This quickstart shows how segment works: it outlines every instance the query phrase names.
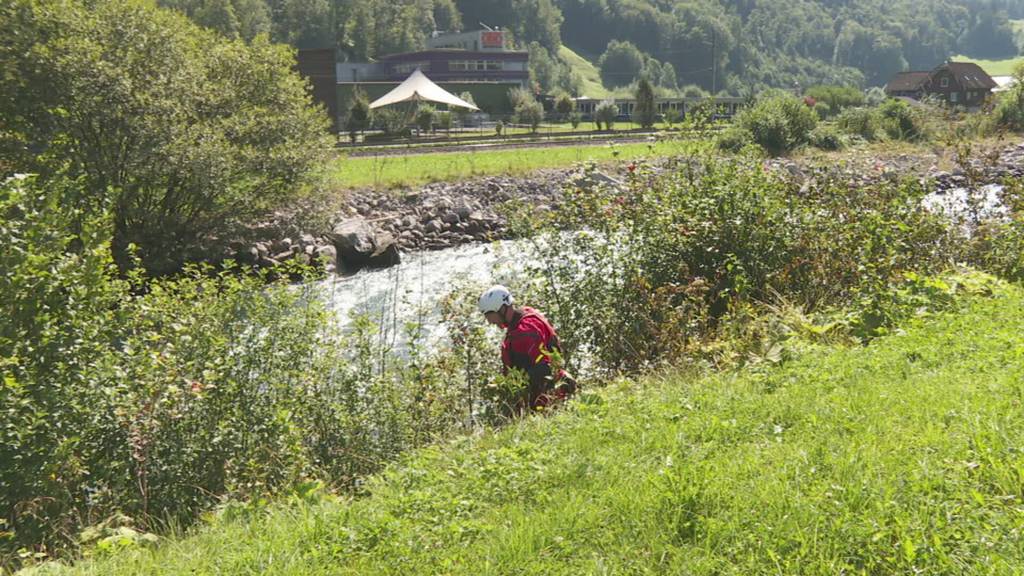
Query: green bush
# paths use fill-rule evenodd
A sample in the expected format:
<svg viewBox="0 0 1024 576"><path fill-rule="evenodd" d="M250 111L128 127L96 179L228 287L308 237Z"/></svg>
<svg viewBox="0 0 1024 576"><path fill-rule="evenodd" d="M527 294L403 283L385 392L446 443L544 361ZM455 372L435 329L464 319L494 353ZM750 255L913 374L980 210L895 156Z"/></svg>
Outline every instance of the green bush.
<svg viewBox="0 0 1024 576"><path fill-rule="evenodd" d="M843 133L861 137L870 142L877 140L882 132L882 119L876 108L849 108L840 113L836 120L836 124Z"/></svg>
<svg viewBox="0 0 1024 576"><path fill-rule="evenodd" d="M607 130L612 130L619 111L617 105L612 101L603 101L595 107L594 118L598 131L603 124Z"/></svg>
<svg viewBox="0 0 1024 576"><path fill-rule="evenodd" d="M610 373L645 369L657 364L707 354L715 356L714 335L728 317L757 302L787 301L800 308L814 310L852 306L881 322L858 321L857 336L869 337L885 328L906 308L891 303L904 273L936 273L958 258L961 243L952 239L949 223L919 205L926 191L915 183L850 188L827 180L802 188L763 169L760 162L746 159L723 160L703 155L679 172L657 180L639 178L626 190L587 187L569 190L556 219L547 225L550 235L528 262L538 262L538 272L550 281L543 301L563 333L569 358L586 349L597 357L596 366ZM565 235L564 226L581 232ZM532 225L544 231L544 222Z"/></svg>
<svg viewBox="0 0 1024 576"><path fill-rule="evenodd" d="M358 134L370 127L370 111L369 104L363 92L357 91L354 96L345 121L345 128L349 133L351 142L355 143L357 138Z"/></svg>
<svg viewBox="0 0 1024 576"><path fill-rule="evenodd" d="M432 129L436 119L436 112L433 106L424 104L426 105L420 105L416 111L414 119L419 130L420 134L424 134L429 133Z"/></svg>
<svg viewBox="0 0 1024 576"><path fill-rule="evenodd" d="M826 104L827 108L828 114L836 114L847 108L863 106L865 103L865 96L863 92L857 88L850 86L820 85L808 88L805 92L805 96L811 97L816 101L817 105Z"/></svg>
<svg viewBox="0 0 1024 576"><path fill-rule="evenodd" d="M926 137L923 120L905 101L894 99L889 99L879 107L879 113L882 118L882 126L889 138L894 140L911 141L919 141Z"/></svg>
<svg viewBox="0 0 1024 576"><path fill-rule="evenodd" d="M716 145L719 149L732 152L738 152L747 146L754 143L753 134L748 130L736 125L732 125L716 137Z"/></svg>
<svg viewBox="0 0 1024 576"><path fill-rule="evenodd" d="M406 116L398 110L389 108L383 108L374 111L372 117L374 126L388 136L403 135L408 135L403 133L406 129Z"/></svg>
<svg viewBox="0 0 1024 576"><path fill-rule="evenodd" d="M995 125L1007 129L1017 131L1024 131L1024 64L1016 68L1013 75L1015 82L1011 89L1006 91L999 95L993 114Z"/></svg>
<svg viewBox="0 0 1024 576"><path fill-rule="evenodd" d="M784 154L808 142L809 135L817 124L817 117L811 108L799 99L788 95L770 95L760 100L751 107L743 110L738 114L735 123L750 132L755 142L772 155Z"/></svg>
<svg viewBox="0 0 1024 576"><path fill-rule="evenodd" d="M544 112L542 104L534 99L530 98L519 103L515 108L515 121L529 126L532 132L536 132L544 117Z"/></svg>
<svg viewBox="0 0 1024 576"><path fill-rule="evenodd" d="M821 125L814 129L809 136L809 140L811 145L823 150L833 151L842 149L847 145L842 135L834 127Z"/></svg>
<svg viewBox="0 0 1024 576"><path fill-rule="evenodd" d="M409 325L410 351L399 361L380 345L379 330L365 318L356 319L353 333L341 336L317 282L296 286L287 280L303 270L278 270L279 280L227 266L218 273L207 267L188 267L180 276L147 281L138 271L122 280L110 256L111 227L102 213L84 218L78 205L67 200L80 193L77 183L39 185L24 177L0 184L0 266L0 314L0 411L4 416L0 432L0 567L15 564L19 547L56 555L73 544L88 525L116 525L135 531L152 530L169 520L183 526L226 499L253 500L289 490L311 478L321 478L334 488L348 488L404 451L463 427L474 397L482 414L488 412L484 394L466 394L467 385L485 386L490 376L480 374L468 383L462 358L426 354L421 325ZM492 341L487 352L463 350L490 374L498 373Z"/></svg>

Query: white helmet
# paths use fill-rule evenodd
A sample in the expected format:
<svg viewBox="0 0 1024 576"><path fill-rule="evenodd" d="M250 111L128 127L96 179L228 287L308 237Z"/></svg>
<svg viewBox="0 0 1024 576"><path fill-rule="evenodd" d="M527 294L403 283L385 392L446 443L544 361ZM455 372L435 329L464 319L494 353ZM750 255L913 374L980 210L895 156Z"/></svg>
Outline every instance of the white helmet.
<svg viewBox="0 0 1024 576"><path fill-rule="evenodd" d="M510 291L506 287L499 285L494 285L483 293L479 299L478 306L481 313L498 312L502 305L513 305L513 299Z"/></svg>

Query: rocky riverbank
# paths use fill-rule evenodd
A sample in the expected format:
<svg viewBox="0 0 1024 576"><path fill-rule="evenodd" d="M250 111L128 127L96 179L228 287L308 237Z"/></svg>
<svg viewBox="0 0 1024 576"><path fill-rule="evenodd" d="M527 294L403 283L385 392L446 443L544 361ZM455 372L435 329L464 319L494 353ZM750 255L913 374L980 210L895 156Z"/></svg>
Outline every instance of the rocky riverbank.
<svg viewBox="0 0 1024 576"><path fill-rule="evenodd" d="M329 230L259 241L238 250L237 259L264 267L296 258L303 262L325 261L328 271L346 273L365 267L385 267L400 262L402 252L444 249L464 244L508 238L509 232L502 208L515 201L535 206L537 210L557 209L563 185L583 179L580 169L543 170L528 177L495 176L450 183L436 183L403 192L363 190L350 194ZM1024 143L981 150L967 159L958 159L954 152L937 148L927 152L882 155L853 150L838 157L766 160L765 167L806 187L816 180L838 178L857 186L867 186L880 181L912 177L928 182L941 205L942 197L1024 175ZM582 184L618 183L626 177L628 159L605 172L590 172ZM654 172L669 170L678 159L661 159L650 165Z"/></svg>

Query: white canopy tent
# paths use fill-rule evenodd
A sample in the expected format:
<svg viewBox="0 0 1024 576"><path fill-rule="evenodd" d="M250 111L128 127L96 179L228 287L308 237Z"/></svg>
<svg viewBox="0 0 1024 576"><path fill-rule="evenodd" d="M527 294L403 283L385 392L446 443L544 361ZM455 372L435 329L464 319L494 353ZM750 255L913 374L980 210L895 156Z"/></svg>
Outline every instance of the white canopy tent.
<svg viewBox="0 0 1024 576"><path fill-rule="evenodd" d="M394 104L405 102L427 101L479 111L478 107L463 100L443 89L433 82L417 68L405 81L391 91L370 104L370 108L374 109Z"/></svg>

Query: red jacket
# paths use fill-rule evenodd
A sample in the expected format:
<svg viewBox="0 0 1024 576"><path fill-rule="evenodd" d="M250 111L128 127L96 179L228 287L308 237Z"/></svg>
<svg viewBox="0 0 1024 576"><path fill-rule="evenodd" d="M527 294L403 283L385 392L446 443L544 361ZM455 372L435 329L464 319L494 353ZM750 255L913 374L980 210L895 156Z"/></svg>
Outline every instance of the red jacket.
<svg viewBox="0 0 1024 576"><path fill-rule="evenodd" d="M506 372L511 368L524 370L529 377L531 386L531 400L566 375L560 368L557 374L552 374L550 352L554 350L561 351L561 347L554 329L542 314L529 307L516 308L508 326L501 349L502 359Z"/></svg>

